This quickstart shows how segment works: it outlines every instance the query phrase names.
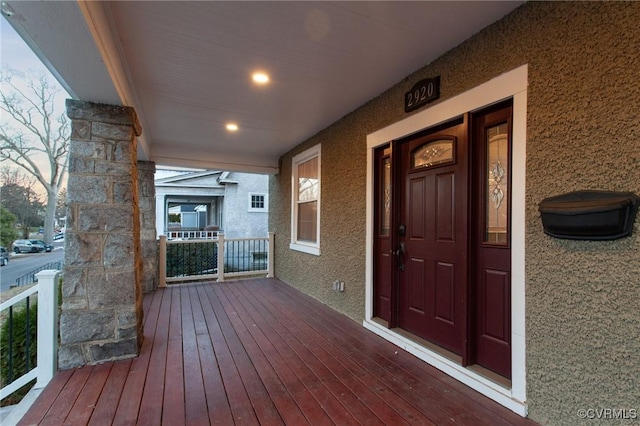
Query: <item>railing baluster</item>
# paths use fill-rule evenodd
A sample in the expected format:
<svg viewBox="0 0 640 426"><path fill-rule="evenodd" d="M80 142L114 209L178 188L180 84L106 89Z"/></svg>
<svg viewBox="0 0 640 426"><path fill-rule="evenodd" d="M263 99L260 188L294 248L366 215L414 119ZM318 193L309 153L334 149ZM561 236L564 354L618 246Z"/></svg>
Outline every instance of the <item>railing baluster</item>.
<svg viewBox="0 0 640 426"><path fill-rule="evenodd" d="M13 325L14 324L13 319L13 305L9 309L9 351L8 360L9 378L9 382L12 382L14 377L13 376L14 372L13 367L13 344L14 340Z"/></svg>
<svg viewBox="0 0 640 426"><path fill-rule="evenodd" d="M30 297L26 297L26 306L25 311L26 309L25 334L25 341L26 345L25 349L26 361L25 363L27 372L31 370L30 355Z"/></svg>

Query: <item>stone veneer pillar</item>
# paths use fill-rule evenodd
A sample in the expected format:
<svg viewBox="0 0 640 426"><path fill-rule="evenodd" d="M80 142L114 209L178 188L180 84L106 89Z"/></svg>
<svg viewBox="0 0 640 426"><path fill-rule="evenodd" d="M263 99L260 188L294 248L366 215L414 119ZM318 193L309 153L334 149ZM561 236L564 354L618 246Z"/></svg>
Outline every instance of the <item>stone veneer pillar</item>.
<svg viewBox="0 0 640 426"><path fill-rule="evenodd" d="M59 368L63 369L137 356L142 343L142 294L140 280L141 263L140 242L140 216L138 204L137 161L136 137L142 133L134 108L66 100L67 114L71 120L71 130L65 247L65 261L60 322Z"/></svg>
<svg viewBox="0 0 640 426"><path fill-rule="evenodd" d="M140 233L142 268L141 277L141 286L144 293L150 292L157 289L158 281L158 244L156 232L156 219L155 186L154 178L155 172L155 162L138 161L137 165L138 179L139 209L140 207L140 224L141 228Z"/></svg>

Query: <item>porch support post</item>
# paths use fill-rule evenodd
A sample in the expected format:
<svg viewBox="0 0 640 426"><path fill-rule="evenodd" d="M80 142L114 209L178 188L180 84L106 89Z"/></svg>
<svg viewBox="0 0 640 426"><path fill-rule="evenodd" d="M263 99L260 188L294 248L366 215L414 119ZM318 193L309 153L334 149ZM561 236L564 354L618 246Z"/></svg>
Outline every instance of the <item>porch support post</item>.
<svg viewBox="0 0 640 426"><path fill-rule="evenodd" d="M67 194L67 223L65 239L65 262L62 295L63 300L60 327L59 368L66 369L136 356L139 352L143 337L143 320L141 281L140 214L139 210L136 136L142 133L134 108L66 100L67 114L71 120L71 137L69 151L69 176Z"/></svg>
<svg viewBox="0 0 640 426"><path fill-rule="evenodd" d="M58 336L58 279L61 271L56 270L44 270L37 273L36 276L38 283L38 295L39 301L38 305L37 330L37 359L38 373L37 382L35 386L37 389L45 387L54 376L57 370Z"/></svg>
<svg viewBox="0 0 640 426"><path fill-rule="evenodd" d="M166 288L166 270L167 248L167 243L165 235L160 235L159 240L158 275L158 288Z"/></svg>
<svg viewBox="0 0 640 426"><path fill-rule="evenodd" d="M140 211L140 235L142 264L141 283L143 293L151 292L156 290L158 286L158 242L156 236L156 221L155 188L154 178L155 170L155 162L137 161L139 203Z"/></svg>
<svg viewBox="0 0 640 426"><path fill-rule="evenodd" d="M268 269L267 278L274 278L274 269L275 247L275 241L273 232L268 232L268 239L269 237L268 246Z"/></svg>
<svg viewBox="0 0 640 426"><path fill-rule="evenodd" d="M218 232L217 237L218 250L217 257L217 261L218 273L217 282L224 282L224 232Z"/></svg>

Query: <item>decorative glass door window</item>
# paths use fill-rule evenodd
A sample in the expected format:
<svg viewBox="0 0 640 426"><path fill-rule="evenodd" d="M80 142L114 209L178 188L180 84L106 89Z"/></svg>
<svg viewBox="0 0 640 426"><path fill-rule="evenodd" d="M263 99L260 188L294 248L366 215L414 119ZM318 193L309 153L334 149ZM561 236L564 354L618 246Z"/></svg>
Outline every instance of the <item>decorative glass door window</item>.
<svg viewBox="0 0 640 426"><path fill-rule="evenodd" d="M508 124L504 123L486 129L485 139L487 158L486 168L487 176L485 191L486 196L485 203L485 243L499 244L504 245L508 244L508 208L509 202L508 198L509 190L509 145Z"/></svg>
<svg viewBox="0 0 640 426"><path fill-rule="evenodd" d="M419 147L413 152L411 160L411 168L430 167L454 162L454 141L450 139L442 139L429 142Z"/></svg>

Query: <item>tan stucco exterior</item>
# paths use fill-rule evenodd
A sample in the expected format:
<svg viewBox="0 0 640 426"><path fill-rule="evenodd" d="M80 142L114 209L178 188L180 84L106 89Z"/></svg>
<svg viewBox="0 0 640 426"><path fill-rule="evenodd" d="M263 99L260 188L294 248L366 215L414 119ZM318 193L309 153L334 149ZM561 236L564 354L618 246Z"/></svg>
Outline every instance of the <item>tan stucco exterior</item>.
<svg viewBox="0 0 640 426"><path fill-rule="evenodd" d="M523 6L302 144L281 159L280 173L270 180L270 228L276 235L276 276L359 322L365 316L366 138L370 133L407 117L403 109L403 94L421 79L441 75L441 102L522 65L528 64L525 250L526 316L526 389L529 417L543 424L579 424L578 410L621 410L640 419L640 224L637 220L632 237L611 241L578 241L553 239L543 233L537 205L544 197L582 189L640 192L640 3L531 2ZM315 256L290 250L291 204L291 157L318 143L322 143L321 256ZM335 279L345 282L345 293L332 291ZM605 417L593 421L607 423Z"/></svg>

